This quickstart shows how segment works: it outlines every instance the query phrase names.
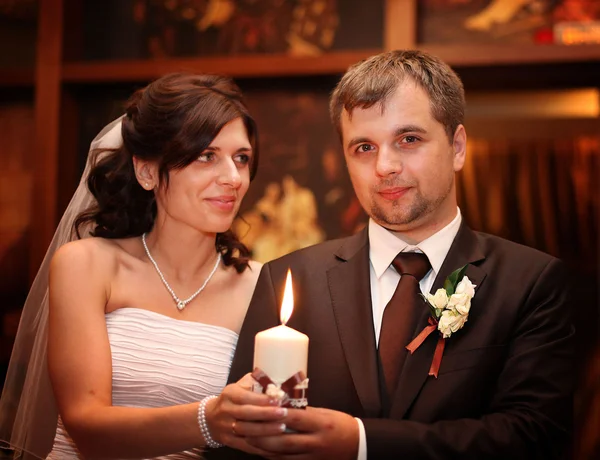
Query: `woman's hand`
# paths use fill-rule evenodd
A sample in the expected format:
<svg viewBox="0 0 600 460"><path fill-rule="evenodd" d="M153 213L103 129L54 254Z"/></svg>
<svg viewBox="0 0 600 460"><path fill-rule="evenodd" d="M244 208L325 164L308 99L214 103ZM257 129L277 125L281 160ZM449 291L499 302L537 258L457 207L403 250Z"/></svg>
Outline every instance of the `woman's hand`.
<svg viewBox="0 0 600 460"><path fill-rule="evenodd" d="M236 383L226 386L219 397L209 402L206 407L206 419L210 434L214 440L233 448L257 455L268 456L269 454L256 447L252 446L246 442L246 437L254 437L271 436L282 434L286 428L281 421L287 414L287 409L278 407L278 403L265 394L256 393L251 390L253 379L249 373Z"/></svg>

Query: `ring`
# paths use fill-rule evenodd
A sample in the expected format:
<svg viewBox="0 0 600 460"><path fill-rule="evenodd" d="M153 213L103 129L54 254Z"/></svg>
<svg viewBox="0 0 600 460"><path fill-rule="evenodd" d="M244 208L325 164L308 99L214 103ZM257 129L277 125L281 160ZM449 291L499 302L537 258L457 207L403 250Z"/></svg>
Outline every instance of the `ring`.
<svg viewBox="0 0 600 460"><path fill-rule="evenodd" d="M231 429L234 436L238 436L238 432L237 434L235 427L236 427L236 421L232 422L232 424Z"/></svg>

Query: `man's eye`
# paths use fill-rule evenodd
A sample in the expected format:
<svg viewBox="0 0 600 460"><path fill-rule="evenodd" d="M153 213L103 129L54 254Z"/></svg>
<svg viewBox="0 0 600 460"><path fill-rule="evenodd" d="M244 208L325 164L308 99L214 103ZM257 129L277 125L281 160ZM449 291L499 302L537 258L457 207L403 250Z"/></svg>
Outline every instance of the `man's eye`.
<svg viewBox="0 0 600 460"><path fill-rule="evenodd" d="M412 143L416 142L420 140L418 137L414 136L407 136L401 141L404 143Z"/></svg>
<svg viewBox="0 0 600 460"><path fill-rule="evenodd" d="M373 146L369 144L362 144L358 146L356 151L359 153L364 153L373 150Z"/></svg>

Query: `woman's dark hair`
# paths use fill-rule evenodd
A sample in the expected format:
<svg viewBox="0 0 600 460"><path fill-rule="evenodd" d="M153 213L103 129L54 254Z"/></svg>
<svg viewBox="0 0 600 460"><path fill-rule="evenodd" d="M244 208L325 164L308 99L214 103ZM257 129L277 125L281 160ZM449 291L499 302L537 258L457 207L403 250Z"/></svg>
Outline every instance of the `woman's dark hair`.
<svg viewBox="0 0 600 460"><path fill-rule="evenodd" d="M92 224L91 235L106 238L124 238L138 236L152 229L157 212L154 193L141 187L136 177L133 162L133 156L157 163L159 170L160 181L168 186L169 171L185 167L197 159L199 154L206 149L226 124L239 117L243 121L253 150L252 162L250 166L250 181L255 177L259 159L256 126L246 107L239 89L231 79L221 76L175 73L160 78L135 93L126 104L126 114L122 120L122 131L123 145L117 149L100 149L93 152L92 165L87 182L88 187L96 201L95 205L78 216L74 224L75 233L81 238L81 229L87 225ZM230 230L216 235L216 248L222 255L225 265L233 265L240 274L248 265L250 252Z"/></svg>

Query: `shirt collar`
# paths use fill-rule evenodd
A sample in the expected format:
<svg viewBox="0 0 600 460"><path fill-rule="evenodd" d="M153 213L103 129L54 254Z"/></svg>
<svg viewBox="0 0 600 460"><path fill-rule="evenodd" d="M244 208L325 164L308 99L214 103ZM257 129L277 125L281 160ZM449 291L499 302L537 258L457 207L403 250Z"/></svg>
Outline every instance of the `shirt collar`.
<svg viewBox="0 0 600 460"><path fill-rule="evenodd" d="M457 207L457 215L448 225L415 246L410 245L401 239L397 233L386 229L370 219L368 230L370 253L370 260L378 279L383 275L399 252L422 252L428 257L435 277L438 273L458 231L462 220L460 209Z"/></svg>

